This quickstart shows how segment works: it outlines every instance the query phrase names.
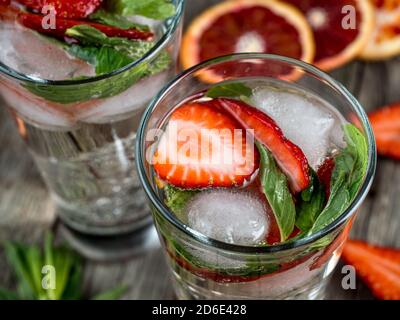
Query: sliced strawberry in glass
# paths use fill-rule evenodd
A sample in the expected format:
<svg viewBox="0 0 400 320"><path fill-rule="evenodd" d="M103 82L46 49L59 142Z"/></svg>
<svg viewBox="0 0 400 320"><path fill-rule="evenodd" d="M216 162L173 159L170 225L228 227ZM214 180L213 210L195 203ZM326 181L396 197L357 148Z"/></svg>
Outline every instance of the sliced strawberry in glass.
<svg viewBox="0 0 400 320"><path fill-rule="evenodd" d="M58 18L55 29L48 28L44 28L42 25L43 16L29 13L21 13L18 18L18 21L24 26L28 28L36 31L40 33L49 35L57 38L64 39L66 30L75 26L82 25L87 25L97 29L105 34L110 37L121 37L133 40L151 40L153 36L153 32L147 32L139 30L134 28L130 29L121 29L116 27L108 26L97 23L87 22L88 21L73 20Z"/></svg>
<svg viewBox="0 0 400 320"><path fill-rule="evenodd" d="M240 123L243 128L253 130L255 138L268 148L274 156L279 166L288 178L290 186L293 192L297 193L307 188L310 184L309 167L307 159L302 150L286 138L283 133L274 120L264 113L253 107L243 102L236 100L224 98L218 98L214 100L224 110Z"/></svg>
<svg viewBox="0 0 400 320"><path fill-rule="evenodd" d="M225 187L241 186L253 175L259 164L259 156L253 141L247 141L245 132L235 120L215 108L212 101L207 102L194 102L185 104L174 111L162 136L153 158L153 167L160 178L177 187L186 188Z"/></svg>

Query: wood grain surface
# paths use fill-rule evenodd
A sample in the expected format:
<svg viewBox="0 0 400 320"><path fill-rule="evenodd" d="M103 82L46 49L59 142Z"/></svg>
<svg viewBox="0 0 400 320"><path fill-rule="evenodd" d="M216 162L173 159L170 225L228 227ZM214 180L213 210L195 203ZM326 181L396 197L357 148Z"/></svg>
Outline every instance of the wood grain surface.
<svg viewBox="0 0 400 320"><path fill-rule="evenodd" d="M0 106L0 242L7 240L16 240L31 243L40 242L44 231L53 226L56 221L52 202L27 149L19 137L11 118L2 106ZM129 290L123 298L128 299L173 299L174 295L167 266L160 248L156 247L145 254L123 262L105 263L87 262L85 268L84 287L88 296L121 283L129 285ZM400 247L400 237L398 233L400 226L400 163L391 160L379 158L377 172L371 192L364 203L352 230L352 237L367 240L374 243L396 247ZM356 96L367 111L387 103L400 101L400 58L380 63L368 63L356 61L343 68L332 73L335 78L341 82ZM373 299L368 290L361 282L357 282L357 290L344 291L340 286L341 276L340 265L329 284L327 299ZM203 0L188 0L186 7L186 23L211 3L215 3L219 1ZM13 288L15 284L5 260L3 253L0 249L0 286Z"/></svg>

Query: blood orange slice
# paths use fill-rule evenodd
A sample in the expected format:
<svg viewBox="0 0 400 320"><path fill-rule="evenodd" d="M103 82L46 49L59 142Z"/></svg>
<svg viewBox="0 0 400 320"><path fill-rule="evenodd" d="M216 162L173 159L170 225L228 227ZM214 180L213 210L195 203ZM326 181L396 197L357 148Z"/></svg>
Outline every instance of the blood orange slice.
<svg viewBox="0 0 400 320"><path fill-rule="evenodd" d="M400 54L400 0L371 0L376 10L376 25L373 34L361 55L362 58L370 60L380 60L392 57Z"/></svg>
<svg viewBox="0 0 400 320"><path fill-rule="evenodd" d="M299 8L305 15L313 30L316 44L316 54L314 64L323 70L328 71L343 65L359 55L367 43L373 31L374 21L374 13L372 5L366 0L285 0L285 1Z"/></svg>
<svg viewBox="0 0 400 320"><path fill-rule="evenodd" d="M242 52L272 53L299 59L311 63L314 57L315 49L312 31L303 15L294 7L275 0L236 0L223 2L207 10L192 22L183 39L181 51L181 64L186 69L202 61L223 55ZM214 83L222 80L221 74L226 72L216 68L198 75L204 81ZM253 62L250 75L260 75L271 72L271 66L260 63L255 66ZM232 63L232 68L249 68L245 63L241 66Z"/></svg>

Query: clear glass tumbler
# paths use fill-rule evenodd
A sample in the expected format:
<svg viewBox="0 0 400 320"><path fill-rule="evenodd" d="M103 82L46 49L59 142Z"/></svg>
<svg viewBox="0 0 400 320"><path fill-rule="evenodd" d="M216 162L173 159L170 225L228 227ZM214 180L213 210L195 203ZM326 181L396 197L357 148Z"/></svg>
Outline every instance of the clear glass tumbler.
<svg viewBox="0 0 400 320"><path fill-rule="evenodd" d="M344 87L329 76L314 67L292 59L278 56L248 53L225 56L205 62L186 71L179 76L163 90L147 109L141 123L138 133L136 156L139 176L148 197L157 229L174 276L174 284L177 296L182 299L323 299L325 286L339 259L343 245L347 238L354 216L366 195L373 180L376 162L376 151L374 137L367 117L359 103ZM154 129L161 128L174 107L193 95L209 88L211 84L204 80L209 79L212 73L218 81L231 80L266 79L290 82L330 103L348 122L357 124L365 136L368 144L368 168L361 187L355 199L345 211L338 213L338 218L323 229L307 237L271 246L255 247L224 243L208 237L182 223L167 207L157 186L151 164L147 161L152 153ZM303 125L312 125L311 121ZM252 266L249 272L248 265Z"/></svg>
<svg viewBox="0 0 400 320"><path fill-rule="evenodd" d="M54 199L59 217L71 228L84 234L107 236L131 232L151 224L151 217L145 202L145 196L140 186L134 163L134 147L139 121L147 104L157 93L177 72L177 59L181 38L184 0L175 0L176 14L172 17L154 25L158 40L153 48L140 59L120 69L104 75L84 79L70 80L47 80L21 73L0 62L0 97L5 105L10 111L18 126L19 132L26 143ZM154 74L145 73L149 67L165 59L169 60L168 67ZM45 63L37 68L46 68ZM30 47L25 47L27 55ZM63 68L61 60L59 68ZM6 28L4 23L0 28Z"/></svg>

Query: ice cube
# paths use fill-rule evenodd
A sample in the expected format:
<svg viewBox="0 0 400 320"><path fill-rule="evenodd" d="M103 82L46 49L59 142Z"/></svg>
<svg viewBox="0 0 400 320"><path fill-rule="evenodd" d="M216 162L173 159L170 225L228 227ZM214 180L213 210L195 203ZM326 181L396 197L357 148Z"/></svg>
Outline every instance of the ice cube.
<svg viewBox="0 0 400 320"><path fill-rule="evenodd" d="M81 76L95 76L94 67L79 59L74 58L67 53L63 49L34 32L20 26L15 23L10 23L0 22L0 62L17 71L23 73L32 77L50 80L62 80L69 79Z"/></svg>
<svg viewBox="0 0 400 320"><path fill-rule="evenodd" d="M269 230L269 221L264 203L256 197L245 191L234 191L221 189L199 193L188 205L187 210L188 225L193 229L211 238L231 244L255 246L264 242Z"/></svg>
<svg viewBox="0 0 400 320"><path fill-rule="evenodd" d="M263 111L276 121L286 137L301 148L305 154L311 167L317 169L318 167L332 150L338 147L343 147L343 132L341 127L343 122L340 115L321 100L311 96L306 96L300 92L281 91L276 89L261 87L255 89L252 99L253 105Z"/></svg>

